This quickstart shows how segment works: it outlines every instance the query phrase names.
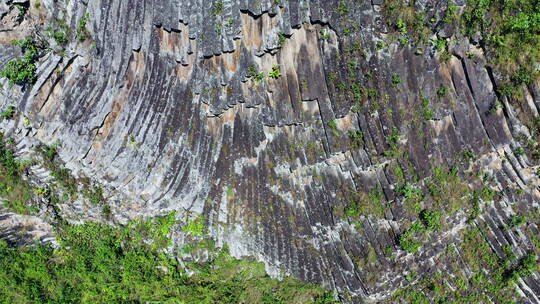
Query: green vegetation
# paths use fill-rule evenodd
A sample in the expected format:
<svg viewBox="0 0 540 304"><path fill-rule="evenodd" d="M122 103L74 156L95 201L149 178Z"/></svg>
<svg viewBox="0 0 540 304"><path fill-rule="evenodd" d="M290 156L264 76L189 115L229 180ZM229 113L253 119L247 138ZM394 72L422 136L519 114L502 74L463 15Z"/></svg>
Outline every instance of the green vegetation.
<svg viewBox="0 0 540 304"><path fill-rule="evenodd" d="M422 203L425 198L424 194L421 189L415 186L408 184L396 190L397 194L403 195L404 199L403 205L405 209L409 214L413 215L419 213L422 207ZM404 174L401 168L397 167L395 171L400 174ZM404 177L402 177L400 184L404 183Z"/></svg>
<svg viewBox="0 0 540 304"><path fill-rule="evenodd" d="M188 233L194 236L203 236L205 232L205 229L204 218L199 216L187 222L187 223L182 229L183 232Z"/></svg>
<svg viewBox="0 0 540 304"><path fill-rule="evenodd" d="M391 134L386 137L386 140L389 147L389 149L384 152L384 156L396 158L397 157L401 154L401 150L399 146L399 141L401 137L399 131L396 127L392 127Z"/></svg>
<svg viewBox="0 0 540 304"><path fill-rule="evenodd" d="M13 105L9 105L5 110L0 113L0 117L4 119L12 119L14 116L16 112L16 107Z"/></svg>
<svg viewBox="0 0 540 304"><path fill-rule="evenodd" d="M447 95L448 89L446 87L442 86L437 90L437 95L440 99L441 98Z"/></svg>
<svg viewBox="0 0 540 304"><path fill-rule="evenodd" d="M87 37L86 30L86 26L89 20L89 15L90 14L86 13L81 18L79 21L77 28L76 34L77 38L81 41L84 41Z"/></svg>
<svg viewBox="0 0 540 304"><path fill-rule="evenodd" d="M214 3L213 8L213 12L214 16L219 16L223 14L223 7L224 9L223 3L222 1L218 1Z"/></svg>
<svg viewBox="0 0 540 304"><path fill-rule="evenodd" d="M466 163L470 163L473 162L476 157L474 153L471 149L467 148L462 151L462 156Z"/></svg>
<svg viewBox="0 0 540 304"><path fill-rule="evenodd" d="M328 122L327 125L332 134L336 137L340 137L340 134L338 130L338 125L336 121L337 120L332 120Z"/></svg>
<svg viewBox="0 0 540 304"><path fill-rule="evenodd" d="M18 15L19 20L23 18L26 14L29 8L30 7L26 4L16 4L15 6L19 12Z"/></svg>
<svg viewBox="0 0 540 304"><path fill-rule="evenodd" d="M510 219L510 224L504 227L505 230L508 230L516 228L522 225L526 224L527 220L524 216L513 214Z"/></svg>
<svg viewBox="0 0 540 304"><path fill-rule="evenodd" d="M44 167L50 171L56 182L65 193L71 197L75 196L78 190L78 182L72 176L70 170L64 167L63 164L56 160L57 151L60 146L60 142L58 142L48 146L46 145L41 145L38 149L44 160Z"/></svg>
<svg viewBox="0 0 540 304"><path fill-rule="evenodd" d="M433 174L426 184L429 195L433 206L435 210L440 210L449 213L453 213L466 206L467 206L470 200L470 192L467 184L462 181L458 173L457 168L445 169L441 167L435 167L433 170Z"/></svg>
<svg viewBox="0 0 540 304"><path fill-rule="evenodd" d="M426 12L422 11L416 11L414 7L414 3L410 3L402 0L386 1L383 7L383 12L386 18L386 22L390 28L394 29L401 38L406 38L408 42L413 41L415 45L421 44L427 42L427 38L431 36L431 31L428 26Z"/></svg>
<svg viewBox="0 0 540 304"><path fill-rule="evenodd" d="M42 157L31 161L16 159L13 149L13 140L7 139L0 132L0 196L4 199L3 206L15 213L22 214L32 214L39 211L39 202L43 200L53 208L56 208L56 204L65 202L76 199L79 194L86 198L92 206L98 206L102 208L102 212L106 217L110 213L110 209L103 195L103 191L101 187L95 184L92 185L88 178L76 179L71 175L71 171L65 167L57 158L58 149L61 143L56 143L48 146L44 145L38 146L37 151ZM45 186L39 187L32 186L25 178L26 170L30 165L40 165L49 171L55 181Z"/></svg>
<svg viewBox="0 0 540 304"><path fill-rule="evenodd" d="M385 213L389 206L385 199L384 195L380 188L374 188L369 191L369 193L353 191L350 192L348 197L349 203L345 210L345 214L350 220L357 221L359 220L361 216L373 215L377 218L385 218Z"/></svg>
<svg viewBox="0 0 540 304"><path fill-rule="evenodd" d="M426 120L433 120L434 118L434 113L432 110L429 106L430 101L426 98L425 97L421 99L422 117Z"/></svg>
<svg viewBox="0 0 540 304"><path fill-rule="evenodd" d="M281 77L281 71L280 73L278 65L274 65L273 64L272 69L268 74L269 77L275 79L279 79L277 78Z"/></svg>
<svg viewBox="0 0 540 304"><path fill-rule="evenodd" d="M226 248L219 250L213 248L210 241L200 246L192 246L191 250L208 251L208 260L182 264L172 257L164 253L163 249L171 243L168 236L175 222L173 214L151 220L139 220L130 222L127 226L116 228L98 223L89 223L73 226L67 225L60 227L58 232L59 248L41 245L19 249L0 240L0 298L7 303L140 303L157 301L167 303L300 303L326 304L335 303L331 294L315 286L288 278L282 281L271 279L266 275L263 264L244 260L236 260L229 255ZM189 277L188 272L195 272Z"/></svg>
<svg viewBox="0 0 540 304"><path fill-rule="evenodd" d="M346 3L342 1L338 4L336 11L342 16L344 16L348 14L350 10Z"/></svg>
<svg viewBox="0 0 540 304"><path fill-rule="evenodd" d="M457 12L459 8L458 6L454 5L452 1L448 1L447 8L444 15L443 20L446 23L452 23L456 21L458 17Z"/></svg>
<svg viewBox="0 0 540 304"><path fill-rule="evenodd" d="M427 229L434 230L439 230L442 228L441 219L441 212L437 211L423 210L420 214L420 219L422 223Z"/></svg>
<svg viewBox="0 0 540 304"><path fill-rule="evenodd" d="M327 125L330 129L337 129L337 122L334 120L332 120L328 122Z"/></svg>
<svg viewBox="0 0 540 304"><path fill-rule="evenodd" d="M65 46L68 42L68 38L69 34L68 26L63 19L61 19L57 21L57 26L53 27L54 26L48 26L46 30L49 36L54 39L57 44L61 46Z"/></svg>
<svg viewBox="0 0 540 304"><path fill-rule="evenodd" d="M330 39L330 35L328 31L325 29L321 29L319 33L320 37L322 40L326 40Z"/></svg>
<svg viewBox="0 0 540 304"><path fill-rule="evenodd" d="M39 49L32 37L20 40L13 40L11 43L16 46L20 46L24 54L22 58L9 61L0 72L0 77L6 77L12 87L13 84L22 85L33 84L36 80L36 75L35 75L37 68L35 65L39 57Z"/></svg>
<svg viewBox="0 0 540 304"><path fill-rule="evenodd" d="M247 77L248 77L256 81L257 82L264 80L265 76L263 72L258 72L258 71L257 67L252 65L253 66L249 66L247 70Z"/></svg>
<svg viewBox="0 0 540 304"><path fill-rule="evenodd" d="M284 44L287 38L284 33L279 33L278 36L278 43L279 47L282 47Z"/></svg>
<svg viewBox="0 0 540 304"><path fill-rule="evenodd" d="M402 82L402 81L399 75L395 74L393 76L392 74L391 80L392 86L396 86Z"/></svg>
<svg viewBox="0 0 540 304"><path fill-rule="evenodd" d="M421 242L415 240L415 234L424 230L424 228L421 223L415 222L399 236L398 243L402 249L409 253L413 253L417 252L420 248L422 244Z"/></svg>
<svg viewBox="0 0 540 304"><path fill-rule="evenodd" d="M527 83L533 79L530 75L538 76L538 72L533 72L533 63L540 61L540 23L540 6L537 0L509 0L505 1L489 0L468 0L468 4L463 15L464 31L467 35L472 36L479 32L482 36L481 45L487 52L492 64L496 65L498 70L506 74L508 79L512 81L511 86Z"/></svg>
<svg viewBox="0 0 540 304"><path fill-rule="evenodd" d="M2 204L3 206L16 213L23 214L29 214L37 211L36 202L33 201L34 195L33 189L27 182L22 179L22 175L24 171L30 164L30 162L24 161L20 161L15 158L13 150L9 147L14 143L8 139L4 138L4 134L0 132L0 195L4 200Z"/></svg>
<svg viewBox="0 0 540 304"><path fill-rule="evenodd" d="M356 150L360 148L364 145L363 135L362 131L358 130L350 130L349 133L349 146L352 150Z"/></svg>
<svg viewBox="0 0 540 304"><path fill-rule="evenodd" d="M441 257L445 265L451 265L447 269L441 270L437 267L432 268L431 273L424 274L424 278L409 286L398 290L389 301L389 303L496 303L519 303L521 296L514 290L514 284L519 277L524 278L531 275L532 271L538 270L537 256L531 251L519 260L512 252L511 245L502 250L508 254L506 259L501 259L495 254L479 228L473 226L462 232L463 243L449 245L447 251ZM467 272L463 271L462 266L464 262L467 266ZM447 271L452 271L452 276L445 275ZM460 255L455 254L455 249L459 249Z"/></svg>

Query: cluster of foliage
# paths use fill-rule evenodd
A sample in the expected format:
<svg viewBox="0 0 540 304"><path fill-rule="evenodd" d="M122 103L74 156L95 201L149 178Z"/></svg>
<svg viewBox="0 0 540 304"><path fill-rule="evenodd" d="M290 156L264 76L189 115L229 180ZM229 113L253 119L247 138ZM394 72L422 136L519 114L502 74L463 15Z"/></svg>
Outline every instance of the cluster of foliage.
<svg viewBox="0 0 540 304"><path fill-rule="evenodd" d="M433 120L435 115L434 114L433 110L430 108L429 103L430 105L430 100L424 97L421 99L422 117L426 120Z"/></svg>
<svg viewBox="0 0 540 304"><path fill-rule="evenodd" d="M399 144L400 138L401 140L401 135L399 132L398 128L394 127L392 127L391 132L386 138L387 143L389 148L384 153L385 156L389 157L396 158L400 156L402 151L401 150Z"/></svg>
<svg viewBox="0 0 540 304"><path fill-rule="evenodd" d="M356 150L361 148L364 144L363 134L361 130L349 130L348 135L349 133L349 146L352 150Z"/></svg>
<svg viewBox="0 0 540 304"><path fill-rule="evenodd" d="M36 69L37 71L36 62L39 57L39 49L35 41L31 38L27 38L20 40L13 40L11 43L16 46L20 46L24 53L23 57L19 59L13 59L6 64L0 72L0 77L6 77L11 85L17 84L18 85L33 84L36 80Z"/></svg>
<svg viewBox="0 0 540 304"><path fill-rule="evenodd" d="M110 206L106 204L106 201L103 195L103 191L101 187L97 185L93 185L88 178L78 179L74 178L70 170L57 158L58 150L61 145L59 141L51 145L42 145L37 148L42 157L42 166L46 168L54 179L55 183L51 186L56 190L60 190L64 193L62 198L65 202L70 199L75 199L80 191L85 198L87 198L91 205L101 207L103 215L108 216L110 212ZM57 197L55 200L59 200Z"/></svg>
<svg viewBox="0 0 540 304"><path fill-rule="evenodd" d="M252 65L248 67L246 77L250 78L254 81L259 82L265 79L265 73L263 72L259 72L257 67ZM277 79L282 76L278 65L273 65L271 71L268 72L268 77L272 78L273 79Z"/></svg>
<svg viewBox="0 0 540 304"><path fill-rule="evenodd" d="M345 209L345 213L348 218L353 221L358 221L362 215L363 216L372 215L378 218L384 218L389 205L385 198L383 193L380 188L376 187L371 189L368 193L355 191L351 191L348 198L349 202L348 206Z"/></svg>
<svg viewBox="0 0 540 304"><path fill-rule="evenodd" d="M422 244L419 240L418 242L417 234L421 232L432 230L433 231L439 231L442 227L442 214L438 211L425 210L421 211L419 215L420 221L415 222L399 236L398 241L399 244L402 249L409 253L413 253L418 251Z"/></svg>
<svg viewBox="0 0 540 304"><path fill-rule="evenodd" d="M269 77L275 79L279 79L277 78L281 77L281 73L279 69L278 65L273 65L271 70L268 74Z"/></svg>
<svg viewBox="0 0 540 304"><path fill-rule="evenodd" d="M51 25L46 28L46 30L48 34L59 46L63 46L67 44L69 40L68 38L70 33L69 28L67 24L64 19L58 19L60 20L55 20L55 26ZM83 22L86 23L86 21Z"/></svg>
<svg viewBox="0 0 540 304"><path fill-rule="evenodd" d="M2 205L12 211L21 214L28 214L36 210L36 209L32 202L34 196L34 192L32 188L22 177L23 172L30 164L29 162L17 160L11 147L13 145L13 141L5 138L3 133L0 133L0 195L4 200Z"/></svg>
<svg viewBox="0 0 540 304"><path fill-rule="evenodd" d="M415 282L406 288L400 289L389 299L389 303L419 303L423 304L434 303L520 303L520 296L513 287L518 278L526 278L539 269L537 255L533 252L528 252L519 260L512 251L512 246L507 246L503 250L506 254L506 259L501 258L493 251L479 227L471 227L463 231L463 242L457 245L452 244L448 246L446 251L440 259L444 264L450 266L436 265L431 272L424 274L424 278ZM446 275L445 270L439 270L443 267L449 267L448 271L452 272L452 276ZM467 264L467 272L463 272L463 264Z"/></svg>
<svg viewBox="0 0 540 304"><path fill-rule="evenodd" d="M488 51L488 55L499 70L511 76L513 84L531 83L533 73L533 63L540 61L540 24L540 1L536 0L468 0L468 5L463 16L465 33L471 36L479 32L482 37L481 44Z"/></svg>
<svg viewBox="0 0 540 304"><path fill-rule="evenodd" d="M77 38L81 41L84 41L87 37L86 30L86 26L89 20L89 14L87 13L85 13L81 18L79 21L77 28L76 34Z"/></svg>
<svg viewBox="0 0 540 304"><path fill-rule="evenodd" d="M82 225L65 225L60 227L58 235L60 247L55 249L47 245L38 245L26 248L18 248L0 240L0 298L9 303L141 303L155 301L181 303L300 303L326 304L335 303L332 295L313 285L299 282L289 278L282 281L271 279L266 275L262 264L245 260L235 260L225 250L211 250L207 261L183 265L163 251L170 243L168 236L175 222L174 213L151 220L139 220L131 222L125 227L115 228L101 223L86 223ZM188 272L196 273L189 277Z"/></svg>
<svg viewBox="0 0 540 304"><path fill-rule="evenodd" d="M38 204L40 200L45 199L55 209L55 204L64 202L72 198L76 198L80 190L85 198L89 201L91 205L101 207L104 215L108 215L110 211L103 196L103 191L98 185L92 185L88 178L84 179L78 180L73 177L70 170L66 168L57 158L58 143L49 146L43 145L37 148L42 156L42 161L36 160L21 160L15 157L13 138L5 138L3 133L0 133L0 195L3 200L2 206L15 213L20 214L36 214L39 210ZM42 187L38 187L29 183L25 176L26 169L30 166L39 163L49 171L55 181ZM0 113L1 118L9 119L15 115L15 110L14 106L9 106L4 112Z"/></svg>

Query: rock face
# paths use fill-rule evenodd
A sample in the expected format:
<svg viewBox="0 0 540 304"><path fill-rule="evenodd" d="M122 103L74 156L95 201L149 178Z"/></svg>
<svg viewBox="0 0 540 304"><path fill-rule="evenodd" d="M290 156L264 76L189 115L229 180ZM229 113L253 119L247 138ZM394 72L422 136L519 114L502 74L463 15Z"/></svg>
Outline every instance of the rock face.
<svg viewBox="0 0 540 304"><path fill-rule="evenodd" d="M252 255L265 262L271 275L291 274L303 280L321 283L340 292L345 302L379 301L407 283L406 274L414 271L420 278L434 269L469 275L466 259L458 260L459 270L443 258L450 244L460 245L465 230L478 226L496 256L505 258L503 247L511 245L519 258L534 246L531 236L538 235L539 180L538 163L516 150L519 136L532 132L524 122L537 116L540 104L539 83L524 88L518 105L496 94L497 76L486 64L483 51L450 27L437 28L433 38L455 36L444 62L433 46L420 53L413 48L400 46L386 27L379 1L260 0L76 1L42 1L39 7L31 5L26 16L18 22L8 0L1 5L0 67L20 55L20 49L6 42L38 34L52 47L40 60L35 85L9 87L5 78L0 101L4 108L13 103L22 114L14 121L2 123L4 130L24 146L28 138L46 143L61 142L60 157L76 176L87 176L103 185L110 204L113 221L124 222L130 218L180 211L182 218L203 215L211 236L229 245L234 256ZM423 209L443 210L443 228L428 235L417 253L405 253L397 240ZM439 181L444 192L438 197L426 194L437 168L459 168L460 182ZM540 301L540 278L535 272L515 286L529 304ZM469 195L480 188L498 192L492 199L478 202L479 215L469 221ZM68 42L63 46L36 29L49 25L60 28L64 22L70 30ZM82 220L97 216L82 204L67 207L66 218ZM398 191L407 184L423 189L426 198L411 208L408 195ZM423 0L417 3L435 16L447 6L440 1ZM505 230L517 215L532 214L524 226ZM88 18L82 40L75 37L81 18ZM30 131L18 132L29 120L32 127ZM498 99L505 107L490 111ZM463 154L471 155L471 162L463 160ZM362 212L352 207L366 206Z"/></svg>

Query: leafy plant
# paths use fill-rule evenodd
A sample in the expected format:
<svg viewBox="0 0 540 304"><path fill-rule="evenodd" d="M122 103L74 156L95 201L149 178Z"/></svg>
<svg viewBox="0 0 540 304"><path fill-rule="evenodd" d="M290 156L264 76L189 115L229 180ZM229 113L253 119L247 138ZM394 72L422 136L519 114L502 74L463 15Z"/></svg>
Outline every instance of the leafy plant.
<svg viewBox="0 0 540 304"><path fill-rule="evenodd" d="M194 236L203 236L205 228L204 223L204 218L202 217L197 217L193 219L187 222L187 223L182 229L183 232L188 233Z"/></svg>
<svg viewBox="0 0 540 304"><path fill-rule="evenodd" d="M343 16L348 14L350 10L346 3L343 1L341 1L338 5L336 10L339 14Z"/></svg>
<svg viewBox="0 0 540 304"><path fill-rule="evenodd" d="M273 65L272 69L268 74L268 76L274 79L279 79L277 78L281 77L281 73L280 73L278 65Z"/></svg>
<svg viewBox="0 0 540 304"><path fill-rule="evenodd" d="M364 144L363 135L362 131L358 130L350 130L349 133L349 137L350 143L349 145L351 149L355 150L361 148L363 145Z"/></svg>
<svg viewBox="0 0 540 304"><path fill-rule="evenodd" d="M429 99L428 99L424 97L424 98L421 99L422 115L422 117L426 120L433 120L434 118L434 114L433 110L429 107Z"/></svg>
<svg viewBox="0 0 540 304"><path fill-rule="evenodd" d="M278 36L278 44L281 48L283 46L287 38L284 33L279 33Z"/></svg>
<svg viewBox="0 0 540 304"><path fill-rule="evenodd" d="M423 230L423 228L421 224L417 222L414 222L411 227L405 230L399 237L398 242L401 248L407 252L410 253L414 253L418 251L422 244L414 239L415 233Z"/></svg>
<svg viewBox="0 0 540 304"><path fill-rule="evenodd" d="M23 57L19 59L14 59L8 62L0 72L0 77L5 77L8 79L10 86L15 84L22 85L31 84L35 82L36 78L35 74L37 69L35 64L39 56L39 50L37 45L32 38L28 38L20 40L13 40L11 44L21 47L24 53Z"/></svg>
<svg viewBox="0 0 540 304"><path fill-rule="evenodd" d="M420 214L420 221L421 219L423 225L428 229L435 230L439 230L442 228L441 219L441 214L439 211L423 210Z"/></svg>
<svg viewBox="0 0 540 304"><path fill-rule="evenodd" d="M216 2L215 2L213 6L213 12L214 16L218 16L222 15L224 6L222 1L220 0Z"/></svg>
<svg viewBox="0 0 540 304"><path fill-rule="evenodd" d="M86 26L89 20L89 13L85 13L81 18L79 21L77 29L77 37L80 41L84 41L87 38L86 33Z"/></svg>
<svg viewBox="0 0 540 304"><path fill-rule="evenodd" d="M440 99L441 98L447 95L448 89L446 87L442 86L437 90L437 95Z"/></svg>
<svg viewBox="0 0 540 304"><path fill-rule="evenodd" d="M249 66L247 70L247 77L249 77L258 82L263 81L265 76L263 72L258 72L257 67L252 65L253 66Z"/></svg>
<svg viewBox="0 0 540 304"><path fill-rule="evenodd" d="M395 74L391 77L392 86L396 86L402 82L401 77L399 75Z"/></svg>
<svg viewBox="0 0 540 304"><path fill-rule="evenodd" d="M328 122L327 125L330 129L337 129L337 122L334 120L332 120Z"/></svg>
<svg viewBox="0 0 540 304"><path fill-rule="evenodd" d="M5 110L0 113L0 117L6 119L10 119L14 117L16 111L16 107L13 105L9 105Z"/></svg>

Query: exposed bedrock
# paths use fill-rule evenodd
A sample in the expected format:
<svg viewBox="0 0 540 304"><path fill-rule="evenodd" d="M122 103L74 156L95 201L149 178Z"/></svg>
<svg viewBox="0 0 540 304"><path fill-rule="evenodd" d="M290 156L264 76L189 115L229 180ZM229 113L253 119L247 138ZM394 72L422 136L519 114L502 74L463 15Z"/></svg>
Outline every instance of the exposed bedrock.
<svg viewBox="0 0 540 304"><path fill-rule="evenodd" d="M502 228L510 223L512 214L536 212L540 198L537 162L515 152L518 136L529 131L523 119L537 116L540 104L539 83L523 90L523 103L517 105L496 94L497 79L486 65L483 51L458 34L447 61L440 61L433 48L418 55L413 48L391 43L382 48L376 44L388 36L379 7L370 1L341 1L351 7L346 18L335 9L340 1L287 0L278 5L272 0L83 1L43 1L40 9L32 7L29 12L36 18L0 31L0 66L19 55L19 49L4 42L32 35L30 28L60 17L73 29L87 12L89 39L83 42L72 39L62 52L50 51L39 62L37 83L25 89L4 83L0 99L3 107L13 104L31 121L32 131L17 133L17 125L23 126L22 116L15 122L3 122L3 128L22 143L24 135L46 143L61 142L60 157L75 174L88 176L104 185L115 221L124 222L129 218L162 214L175 209L192 217L202 214L217 243L228 243L234 256L252 255L265 262L273 276L285 272L307 281L322 283L352 297L347 301L380 300L407 283L404 273L413 270L420 274L432 268L452 268L442 257L448 244L461 242L461 231L472 225L482 228L493 250L502 256L502 246L515 245L523 255L531 245L530 233ZM436 167L449 168L458 165L464 174L480 168L491 176L489 187L499 192L493 202L481 204L481 214L470 224L466 209L445 213L445 229L432 235L417 254L405 253L395 241L414 217L396 190L400 183L424 185ZM376 188L385 208L351 219L346 214L352 191L369 195ZM533 304L540 299L540 283L538 273L516 284ZM356 102L349 88L356 79L377 92L374 100ZM70 208L74 221L91 217L82 206ZM432 119L422 118L422 97L431 101ZM360 130L364 138L359 146L351 144L350 131ZM465 149L477 157L470 165L459 160ZM281 76L256 80L259 73L269 74L276 66ZM418 1L436 11L441 1ZM489 111L498 98L506 105L501 110ZM526 228L538 233L538 221L531 221ZM426 200L421 208L435 207L438 202ZM396 167L406 173L403 181L396 174ZM349 27L358 27L349 36L342 33ZM473 189L476 185L464 177L464 185ZM391 139L394 132L400 134L394 144ZM437 93L444 86L445 94ZM440 204L450 204L450 198Z"/></svg>

